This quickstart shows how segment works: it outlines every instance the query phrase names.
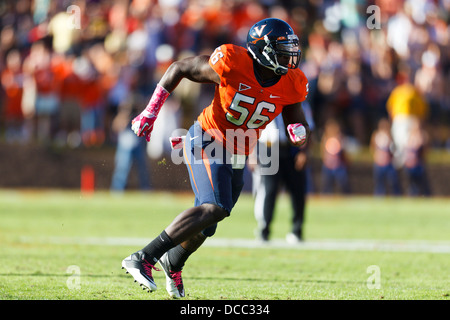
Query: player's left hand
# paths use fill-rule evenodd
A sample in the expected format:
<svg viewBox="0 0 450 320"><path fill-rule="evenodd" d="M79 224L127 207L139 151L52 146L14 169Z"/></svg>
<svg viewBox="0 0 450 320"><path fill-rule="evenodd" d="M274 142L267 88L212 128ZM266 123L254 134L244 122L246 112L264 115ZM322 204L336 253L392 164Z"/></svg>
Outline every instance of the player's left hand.
<svg viewBox="0 0 450 320"><path fill-rule="evenodd" d="M289 134L290 139L292 143L298 146L302 146L306 143L307 137L307 132L305 127L300 123L296 123L294 124L290 124L287 126L287 130Z"/></svg>
<svg viewBox="0 0 450 320"><path fill-rule="evenodd" d="M180 149L183 148L185 137L186 136L181 136L177 137L170 137L169 139L171 143L171 146L172 150Z"/></svg>

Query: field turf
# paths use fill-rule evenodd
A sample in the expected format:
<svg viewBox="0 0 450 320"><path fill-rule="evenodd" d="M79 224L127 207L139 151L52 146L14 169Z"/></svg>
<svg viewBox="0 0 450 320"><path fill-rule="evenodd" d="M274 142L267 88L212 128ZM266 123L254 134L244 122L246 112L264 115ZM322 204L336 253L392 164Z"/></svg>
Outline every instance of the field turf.
<svg viewBox="0 0 450 320"><path fill-rule="evenodd" d="M190 259L183 272L187 300L450 300L450 199L441 198L421 199L404 198L334 197L311 196L308 200L303 243L295 246L287 245L284 238L290 227L290 205L287 197L282 194L277 204L271 243L262 246L254 240L253 198L248 194L243 194L230 217L220 223L216 235L205 243ZM53 191L1 190L0 196L0 300L168 300L163 272L155 272L158 291L151 293L142 290L121 268L122 259L145 245L165 228L179 212L191 206L193 199L191 194L157 192L153 193L127 193L121 196L98 192L90 196L74 191Z"/></svg>

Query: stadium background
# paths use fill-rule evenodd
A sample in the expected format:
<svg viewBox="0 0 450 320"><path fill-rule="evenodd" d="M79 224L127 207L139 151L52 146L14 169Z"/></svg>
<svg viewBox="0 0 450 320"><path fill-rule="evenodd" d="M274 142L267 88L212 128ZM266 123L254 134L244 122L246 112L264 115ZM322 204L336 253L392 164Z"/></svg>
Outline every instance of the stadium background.
<svg viewBox="0 0 450 320"><path fill-rule="evenodd" d="M310 81L311 92L308 101L312 108L316 127L313 138L312 169L315 186L319 189L321 161L317 148L327 118L335 118L342 122L351 161L349 169L352 193L373 193L372 160L368 148L370 136L379 118L387 116L385 102L396 84L397 75L406 69L413 83L424 81L433 85L421 87L430 108L426 122L431 146L427 155L428 177L433 195L449 195L450 161L450 98L449 1L384 1L320 0L298 1L152 0L84 1L19 0L0 2L0 67L2 71L0 137L0 188L79 188L82 174L89 165L95 171L95 189L108 189L111 183L117 137L110 127L119 104L130 92L140 97L144 106L156 83L170 62L184 56L212 52L216 46L228 42L244 45L247 32L252 24L267 16L280 18L289 22L301 39L303 58L301 67ZM210 99L212 86L202 86L183 81L166 106L163 117L165 125L156 126L153 145L149 147L149 165L154 189L189 190L186 168L171 164L168 137L174 128L187 128ZM40 64L47 56L49 63L49 89L61 101L49 120L36 114L32 88L27 80L27 62ZM5 74L7 57L12 52L18 53L20 61L16 88L7 87L8 79ZM372 4L380 9L380 29L369 29L366 23L371 14L365 11ZM97 121L94 127L82 129L87 114L81 114L88 109ZM137 189L136 173L131 171L129 189ZM79 29L75 19L77 11L66 12L71 5L80 9ZM42 43L49 51L39 50ZM402 182L405 187L407 182L402 175Z"/></svg>

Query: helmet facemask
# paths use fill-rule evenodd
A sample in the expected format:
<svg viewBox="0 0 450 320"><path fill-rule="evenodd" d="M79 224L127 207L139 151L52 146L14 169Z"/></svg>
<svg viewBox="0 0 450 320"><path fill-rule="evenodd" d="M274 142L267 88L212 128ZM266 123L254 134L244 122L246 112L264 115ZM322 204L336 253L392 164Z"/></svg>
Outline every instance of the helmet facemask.
<svg viewBox="0 0 450 320"><path fill-rule="evenodd" d="M253 56L261 65L274 71L275 74L280 75L285 75L288 71L288 69L294 69L298 67L301 57L301 52L299 48L299 41L297 35L288 35L288 38L284 37L279 37L282 39L270 40L266 34L264 40L266 44L262 50L255 46L249 46L249 50ZM260 54L256 54L255 50Z"/></svg>

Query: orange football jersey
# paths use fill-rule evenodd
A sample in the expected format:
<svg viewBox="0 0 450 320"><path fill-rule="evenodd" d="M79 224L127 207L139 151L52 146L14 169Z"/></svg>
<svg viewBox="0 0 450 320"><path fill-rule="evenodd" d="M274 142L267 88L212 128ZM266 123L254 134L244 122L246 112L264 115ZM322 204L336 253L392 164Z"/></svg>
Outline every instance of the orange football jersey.
<svg viewBox="0 0 450 320"><path fill-rule="evenodd" d="M217 48L210 57L209 64L217 73L221 79L220 85L216 87L214 98L211 104L199 115L198 120L205 131L213 132L216 140L220 140L231 153L248 155L253 149L262 131L268 123L281 113L284 106L304 101L308 92L308 83L306 77L300 69L290 69L286 75L282 76L276 84L268 87L261 86L254 73L253 60L245 48L230 44L226 44ZM229 141L233 139L238 141Z"/></svg>

